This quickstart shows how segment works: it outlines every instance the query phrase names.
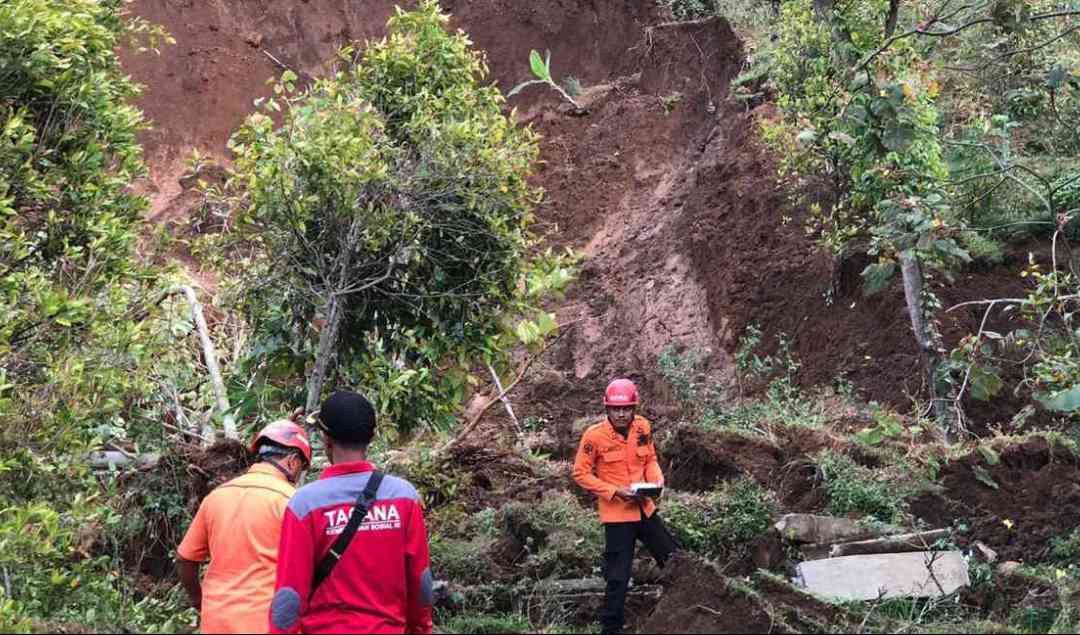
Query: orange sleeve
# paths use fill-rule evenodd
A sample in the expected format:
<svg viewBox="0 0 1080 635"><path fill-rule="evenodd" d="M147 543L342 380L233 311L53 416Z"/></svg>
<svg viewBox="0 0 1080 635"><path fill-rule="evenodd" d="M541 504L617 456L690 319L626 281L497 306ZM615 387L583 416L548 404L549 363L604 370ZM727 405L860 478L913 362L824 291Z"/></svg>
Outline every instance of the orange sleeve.
<svg viewBox="0 0 1080 635"><path fill-rule="evenodd" d="M572 474L576 483L584 489L605 500L609 501L613 499L617 490L615 486L601 480L594 474L595 458L597 450L588 430L583 436L576 456Z"/></svg>
<svg viewBox="0 0 1080 635"><path fill-rule="evenodd" d="M209 555L209 538L206 518L208 514L206 510L208 506L208 499L204 499L198 510L181 543L177 548L177 556L182 559L193 562L204 562Z"/></svg>

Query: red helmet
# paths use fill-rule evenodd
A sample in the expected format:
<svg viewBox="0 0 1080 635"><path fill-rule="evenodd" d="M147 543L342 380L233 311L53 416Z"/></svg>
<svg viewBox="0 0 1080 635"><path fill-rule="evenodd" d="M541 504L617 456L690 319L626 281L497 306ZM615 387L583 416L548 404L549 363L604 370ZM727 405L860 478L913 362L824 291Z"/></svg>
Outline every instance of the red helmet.
<svg viewBox="0 0 1080 635"><path fill-rule="evenodd" d="M290 420L279 420L269 424L256 435L251 445L251 452L257 452L260 441L270 441L284 447L297 449L301 452L307 464L311 465L312 453L311 446L306 433L302 427Z"/></svg>
<svg viewBox="0 0 1080 635"><path fill-rule="evenodd" d="M639 401L638 393L636 385L631 381L627 379L616 379L608 385L605 393L604 402L604 406L623 406L638 405Z"/></svg>

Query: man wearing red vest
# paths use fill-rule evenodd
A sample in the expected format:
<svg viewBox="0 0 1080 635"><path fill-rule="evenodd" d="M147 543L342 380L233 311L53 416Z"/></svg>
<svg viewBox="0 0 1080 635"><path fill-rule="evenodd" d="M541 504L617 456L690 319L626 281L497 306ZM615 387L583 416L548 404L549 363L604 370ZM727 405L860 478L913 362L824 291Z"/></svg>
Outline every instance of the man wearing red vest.
<svg viewBox="0 0 1080 635"><path fill-rule="evenodd" d="M282 528L275 593L270 612L271 633L432 633L432 577L429 566L429 548L420 498L415 488L404 479L378 473L365 456L375 430L375 411L366 398L354 392L337 392L325 401L318 415L318 425L326 437L326 450L332 464L317 481L299 489L286 510ZM347 534L352 510L362 500L371 504L345 549L328 557L340 535ZM329 561L334 562L326 577L316 576L317 567L324 572Z"/></svg>

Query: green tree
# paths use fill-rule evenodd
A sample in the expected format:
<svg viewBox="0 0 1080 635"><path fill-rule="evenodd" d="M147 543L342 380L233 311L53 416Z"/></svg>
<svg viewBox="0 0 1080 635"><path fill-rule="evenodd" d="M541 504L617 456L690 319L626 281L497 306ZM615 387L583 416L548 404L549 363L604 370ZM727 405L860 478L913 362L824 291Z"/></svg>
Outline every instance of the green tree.
<svg viewBox="0 0 1080 635"><path fill-rule="evenodd" d="M522 298L519 287L527 274L525 254L530 242L528 228L539 192L526 181L538 151L535 134L515 126L503 112L504 98L495 87L484 83L488 67L463 33L450 33L436 1L426 0L413 12L398 11L388 24L388 36L357 54L348 49L340 54L345 68L297 93L294 74L286 72L259 114L251 116L231 142L237 166L230 185L246 206L242 234L254 248L251 272L257 281L245 307L261 339L254 360L272 359L289 373L309 365L306 400L309 411L316 407L329 376L366 386L404 432L420 422L446 423L464 394L470 360L491 354L505 329L505 315Z"/></svg>
<svg viewBox="0 0 1080 635"><path fill-rule="evenodd" d="M120 521L103 502L101 481L88 467L85 455L106 440L140 442L163 437L155 411L156 375L176 350L168 322L157 320L158 308L146 300L159 296L157 273L140 265L132 253L147 200L130 192L131 181L145 173L136 134L144 126L141 113L129 103L139 90L122 71L115 50L135 38L168 39L161 30L125 15L119 0L10 0L0 4L0 313L0 490L0 631L27 628L27 618L73 620L101 629L121 623L134 602L115 570L119 563L82 543L85 530Z"/></svg>
<svg viewBox="0 0 1080 635"><path fill-rule="evenodd" d="M1075 146L1075 126L1062 125L1075 107L1074 78L1077 10L1052 2L985 1L959 4L943 0L848 2L840 0L794 0L784 3L776 44L767 56L783 119L766 127L766 137L785 152L784 169L799 179L824 185L829 196L811 205L811 230L841 259L852 253L868 253L877 259L864 271L866 292L880 291L898 272L901 276L913 332L925 362L927 384L937 417L950 435L963 430L961 400L972 373L948 357L937 324L942 308L934 289L952 281L952 273L973 255L994 254L993 237L1003 215L987 208L1009 207L1016 225L1042 223L1054 227L1067 208L1061 155ZM979 393L990 396L1001 384L983 373ZM1022 113L1031 129L1023 133L1016 117Z"/></svg>
<svg viewBox="0 0 1080 635"><path fill-rule="evenodd" d="M887 37L883 24L893 20L890 3L885 0L859 3L840 3L800 0L784 4L773 72L784 120L767 132L772 141L790 150L784 167L802 178L825 176L831 199L812 205L811 225L821 241L839 256L862 251L878 258L865 272L867 292L879 291L897 272L901 273L913 331L926 363L928 383L939 418L950 423L940 339L933 327L933 298L925 283L925 268L946 270L969 257L956 238L962 227L946 201L944 186L948 175L938 134L937 80L921 49L908 40L894 42L885 54L880 50Z"/></svg>

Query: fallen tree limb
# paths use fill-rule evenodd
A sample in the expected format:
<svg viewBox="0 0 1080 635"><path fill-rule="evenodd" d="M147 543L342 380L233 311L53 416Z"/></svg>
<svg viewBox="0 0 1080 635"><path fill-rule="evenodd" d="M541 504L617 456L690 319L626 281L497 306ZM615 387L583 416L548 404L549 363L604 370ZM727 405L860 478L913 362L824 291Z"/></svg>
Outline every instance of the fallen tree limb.
<svg viewBox="0 0 1080 635"><path fill-rule="evenodd" d="M575 322L560 327L558 335L547 342L540 351L527 360L513 381L495 397L487 402L473 417L466 425L457 436L439 449L437 453L443 453L456 447L473 432L490 408L501 400L520 383L534 363L566 333Z"/></svg>
<svg viewBox="0 0 1080 635"><path fill-rule="evenodd" d="M137 455L132 455L128 453L114 450L91 452L86 460L93 469L109 469L125 467L132 465L136 467L153 467L160 459L160 454L152 453Z"/></svg>
<svg viewBox="0 0 1080 635"><path fill-rule="evenodd" d="M838 557L852 555L869 555L887 553L899 553L930 550L936 542L949 537L951 533L949 529L937 529L926 531L892 536L871 540L837 544L833 545L830 551L830 557Z"/></svg>
<svg viewBox="0 0 1080 635"><path fill-rule="evenodd" d="M223 431L226 438L238 440L239 436L233 417L228 414L230 407L225 386L218 363L216 350L210 335L201 304L198 301L194 288L189 285L181 285L168 290L167 295L183 294L189 304L193 320L196 326L202 348L204 360L211 379L212 386L215 394L216 408L223 416ZM203 444L210 445L214 440L214 431L211 421L211 417L207 417L202 430Z"/></svg>
<svg viewBox="0 0 1080 635"><path fill-rule="evenodd" d="M194 288L189 285L183 285L172 288L170 294L183 294L188 301L188 305L191 309L191 317L199 334L199 340L202 344L203 356L210 378L217 404L217 409L225 418L224 425L226 439L239 440L240 436L237 431L237 423L228 416L229 406L229 395L225 388L225 380L221 380L221 369L217 364L217 351L214 347L214 341L210 336L210 327L206 327L206 319ZM208 418L203 428L203 444L209 444L214 443L213 429Z"/></svg>
<svg viewBox="0 0 1080 635"><path fill-rule="evenodd" d="M512 421L517 439L520 443L523 432L520 423L513 410L509 400L504 394L501 400L508 415ZM504 388L498 374L492 365L488 363L487 367L496 388L501 395L504 392Z"/></svg>
<svg viewBox="0 0 1080 635"><path fill-rule="evenodd" d="M948 528L931 530L883 537L874 539L828 545L824 544L812 544L804 546L801 551L807 560L812 560L857 555L869 555L929 551L937 541L948 538L951 532Z"/></svg>

